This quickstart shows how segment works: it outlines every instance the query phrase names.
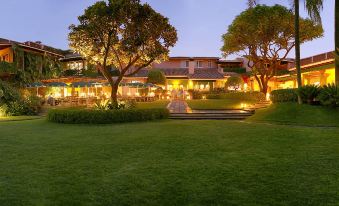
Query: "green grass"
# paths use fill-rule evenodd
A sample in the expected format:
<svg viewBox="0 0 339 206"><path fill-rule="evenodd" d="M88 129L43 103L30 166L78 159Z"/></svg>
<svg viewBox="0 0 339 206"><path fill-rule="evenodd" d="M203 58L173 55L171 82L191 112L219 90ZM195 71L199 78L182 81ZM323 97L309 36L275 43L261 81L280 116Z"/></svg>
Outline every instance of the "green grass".
<svg viewBox="0 0 339 206"><path fill-rule="evenodd" d="M17 121L30 120L42 118L39 116L9 116L7 117L0 117L0 122L11 121Z"/></svg>
<svg viewBox="0 0 339 206"><path fill-rule="evenodd" d="M296 205L338 205L339 201L339 128L326 129L259 124L233 121L173 121L169 120L156 122L109 125L62 125L50 123L44 120L35 120L31 121L11 122L0 122L0 206L73 205L201 205L273 205L277 206Z"/></svg>
<svg viewBox="0 0 339 206"><path fill-rule="evenodd" d="M157 100L159 101L149 102L138 102L137 104L137 108L143 109L160 108L166 108L169 103L169 101L167 100Z"/></svg>
<svg viewBox="0 0 339 206"><path fill-rule="evenodd" d="M230 99L208 99L206 100L191 100L187 101L188 105L193 109L244 109L240 107L242 103L245 104L250 105L256 103L252 101L245 101Z"/></svg>
<svg viewBox="0 0 339 206"><path fill-rule="evenodd" d="M302 125L317 126L339 126L339 108L335 109L326 107L319 106L303 105L299 105L295 103L281 103L279 104L274 104L266 109L258 110L255 115L248 119L248 121L256 121L273 122L277 122L281 123Z"/></svg>

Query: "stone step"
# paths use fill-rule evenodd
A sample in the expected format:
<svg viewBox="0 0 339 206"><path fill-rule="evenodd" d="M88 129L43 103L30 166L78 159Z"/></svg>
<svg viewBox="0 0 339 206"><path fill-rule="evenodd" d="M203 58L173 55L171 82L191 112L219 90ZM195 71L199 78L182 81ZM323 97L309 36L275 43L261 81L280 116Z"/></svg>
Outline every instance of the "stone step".
<svg viewBox="0 0 339 206"><path fill-rule="evenodd" d="M247 118L247 116L170 116L169 119L186 120L243 120Z"/></svg>
<svg viewBox="0 0 339 206"><path fill-rule="evenodd" d="M254 114L252 113L235 113L225 114L217 113L211 114L195 113L173 113L169 115L175 117L185 116L192 117L231 117L235 116L244 117L252 116Z"/></svg>

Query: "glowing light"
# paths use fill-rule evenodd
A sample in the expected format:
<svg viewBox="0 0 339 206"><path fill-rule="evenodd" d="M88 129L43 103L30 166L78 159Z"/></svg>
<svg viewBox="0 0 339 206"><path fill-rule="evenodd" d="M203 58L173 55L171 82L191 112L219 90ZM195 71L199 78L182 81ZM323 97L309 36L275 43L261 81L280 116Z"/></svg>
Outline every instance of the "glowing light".
<svg viewBox="0 0 339 206"><path fill-rule="evenodd" d="M131 93L129 92L128 91L127 96L131 96Z"/></svg>
<svg viewBox="0 0 339 206"><path fill-rule="evenodd" d="M187 100L190 100L191 98L189 94L187 97Z"/></svg>
<svg viewBox="0 0 339 206"><path fill-rule="evenodd" d="M269 101L270 99L270 93L267 93L266 96L266 100Z"/></svg>
<svg viewBox="0 0 339 206"><path fill-rule="evenodd" d="M156 95L154 94L156 93L153 92L149 93L150 98L151 97L154 97Z"/></svg>
<svg viewBox="0 0 339 206"><path fill-rule="evenodd" d="M248 84L246 82L244 85L244 90L246 91L248 88Z"/></svg>
<svg viewBox="0 0 339 206"><path fill-rule="evenodd" d="M140 96L140 93L138 92L135 93L136 96Z"/></svg>
<svg viewBox="0 0 339 206"><path fill-rule="evenodd" d="M166 97L168 101L170 98L169 96Z"/></svg>
<svg viewBox="0 0 339 206"><path fill-rule="evenodd" d="M202 96L202 99L205 100L206 100L206 96Z"/></svg>

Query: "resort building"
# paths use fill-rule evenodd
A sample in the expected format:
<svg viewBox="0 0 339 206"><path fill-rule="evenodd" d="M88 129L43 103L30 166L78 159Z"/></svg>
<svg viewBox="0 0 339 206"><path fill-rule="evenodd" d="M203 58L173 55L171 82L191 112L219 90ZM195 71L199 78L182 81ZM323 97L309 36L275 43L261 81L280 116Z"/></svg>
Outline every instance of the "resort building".
<svg viewBox="0 0 339 206"><path fill-rule="evenodd" d="M186 90L192 90L207 91L218 88L224 88L228 77L235 75L241 76L244 80L246 89L252 91L259 91L259 86L255 79L249 76L250 69L246 58L239 58L232 60L225 60L218 57L170 57L169 59L160 63L154 63L148 68L143 69L134 76L124 78L119 93L122 96L130 95L134 96L139 94L138 88L124 88L124 85L143 84L147 84L148 73L150 69L157 69L163 72L167 80L166 85L162 85L163 89L168 91L180 89ZM40 42L26 42L22 43L0 38L0 62L14 63L24 69L30 66L33 62L31 56L53 59L62 71L58 75L53 78L49 78L42 81L45 84L55 87L53 92L62 97L69 96L95 96L102 95L108 97L110 94L110 88L106 80L94 66L87 63L86 59L81 56L70 51L65 51L44 45ZM302 70L302 80L305 85L310 84L323 85L334 82L335 77L334 66L334 57L332 52L328 52L301 60ZM287 59L281 63L276 75L269 82L269 87L268 92L278 89L297 88L295 67L293 59ZM0 71L0 78L4 79L11 74ZM36 65L36 69L41 71L41 65Z"/></svg>

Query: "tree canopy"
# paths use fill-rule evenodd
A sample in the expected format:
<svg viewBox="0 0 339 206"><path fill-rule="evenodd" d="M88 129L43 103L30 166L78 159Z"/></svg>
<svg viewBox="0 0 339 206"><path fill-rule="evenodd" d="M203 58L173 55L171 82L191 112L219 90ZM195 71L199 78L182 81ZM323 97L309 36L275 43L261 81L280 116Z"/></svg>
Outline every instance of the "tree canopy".
<svg viewBox="0 0 339 206"><path fill-rule="evenodd" d="M224 44L221 50L225 56L232 54L239 54L249 59L248 64L258 82L262 92L267 93L267 82L275 75L277 70L280 66L282 61L286 59L288 55L295 45L294 15L293 12L280 5L269 6L263 5L259 5L253 8L250 8L238 15L228 29L228 32L222 36ZM321 25L309 19L300 18L300 42L303 43L321 37L323 34L323 29Z"/></svg>
<svg viewBox="0 0 339 206"><path fill-rule="evenodd" d="M85 57L91 63L97 65L99 69L112 86L112 100L116 102L116 95L119 83L124 77L134 75L142 69L152 64L152 62L162 60L168 57L170 47L174 46L177 40L177 33L175 28L170 24L168 19L163 16L152 9L147 3L141 4L140 0L111 0L107 1L100 1L86 9L84 14L79 17L79 25L71 25L70 30L69 39L71 48ZM109 71L109 65L118 69L120 74L116 80L113 80L112 76Z"/></svg>
<svg viewBox="0 0 339 206"><path fill-rule="evenodd" d="M158 69L154 69L149 71L148 76L147 82L150 83L162 85L165 85L166 83L166 77L164 73L160 70Z"/></svg>

